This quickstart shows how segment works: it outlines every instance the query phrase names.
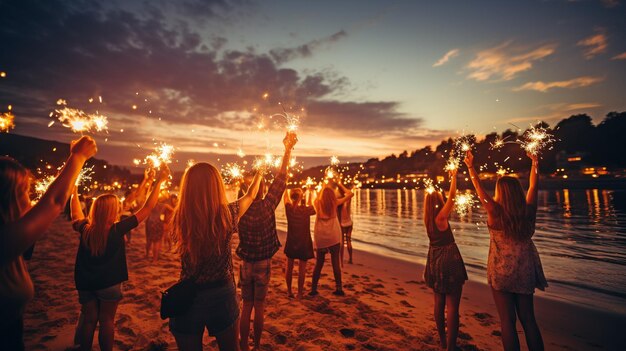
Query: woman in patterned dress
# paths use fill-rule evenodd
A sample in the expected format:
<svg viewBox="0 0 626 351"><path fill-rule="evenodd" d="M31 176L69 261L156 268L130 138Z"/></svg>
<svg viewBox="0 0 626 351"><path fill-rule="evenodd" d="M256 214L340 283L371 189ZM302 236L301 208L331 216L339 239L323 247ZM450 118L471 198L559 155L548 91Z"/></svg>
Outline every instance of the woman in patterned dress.
<svg viewBox="0 0 626 351"><path fill-rule="evenodd" d="M456 342L459 325L459 308L463 285L468 278L465 266L451 230L448 219L454 205L453 201L456 191L456 170L450 172L450 188L447 201L441 192L427 189L425 193L424 206L424 222L429 240L429 249L424 274L425 284L432 289L435 297L434 310L435 319L442 349L456 350ZM444 310L448 313L444 318ZM447 327L447 339L446 336L446 325Z"/></svg>
<svg viewBox="0 0 626 351"><path fill-rule="evenodd" d="M544 346L540 330L535 319L533 299L535 287L543 290L548 286L542 267L539 255L532 239L535 229L537 202L538 156L527 154L533 163L530 170L529 189L525 195L518 178L506 176L497 179L494 199L484 191L473 165L473 154L468 150L465 160L473 184L480 199L488 214L488 224L490 236L490 243L487 269L488 279L500 318L502 341L505 350L520 350L520 345L515 322L519 318L525 333L528 350L543 350Z"/></svg>

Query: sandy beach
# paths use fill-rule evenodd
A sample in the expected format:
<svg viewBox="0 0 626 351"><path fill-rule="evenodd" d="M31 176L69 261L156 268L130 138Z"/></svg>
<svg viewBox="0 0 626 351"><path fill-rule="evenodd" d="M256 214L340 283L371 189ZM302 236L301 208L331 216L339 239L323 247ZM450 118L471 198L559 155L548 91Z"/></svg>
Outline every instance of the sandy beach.
<svg viewBox="0 0 626 351"><path fill-rule="evenodd" d="M273 259L271 287L268 298L262 350L438 350L438 343L432 311L432 293L421 281L422 267L416 264L355 249L355 264L345 264L343 273L345 297L337 297L331 294L334 285L330 264L325 265L320 284L320 295L299 300L287 298L284 274L286 258L281 250ZM79 310L77 294L74 288L73 273L77 241L68 221L60 217L51 228L45 238L38 243L29 266L36 288L36 298L28 305L25 317L25 339L28 350L63 350L72 345L73 333ZM178 279L179 264L175 254L165 252L158 264L153 265L144 259L145 234L142 226L133 232L133 242L127 249L130 280L123 285L124 297L119 307L116 319L116 347L121 350L177 350L176 345L165 321L159 319L160 293ZM626 350L626 316L614 314L609 311L597 311L559 301L537 297L536 312L547 350ZM459 345L462 350L501 350L498 319L489 288L482 283L468 282L465 286L461 308L461 321ZM205 335L206 350L217 350L215 342ZM311 261L308 266L306 287L310 287L310 278L313 266ZM294 289L296 284L296 268L294 272Z"/></svg>

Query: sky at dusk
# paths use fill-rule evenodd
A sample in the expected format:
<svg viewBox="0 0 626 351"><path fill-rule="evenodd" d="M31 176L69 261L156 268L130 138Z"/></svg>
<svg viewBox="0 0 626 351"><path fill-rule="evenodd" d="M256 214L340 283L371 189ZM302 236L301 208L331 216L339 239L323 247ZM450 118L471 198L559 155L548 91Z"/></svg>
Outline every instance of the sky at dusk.
<svg viewBox="0 0 626 351"><path fill-rule="evenodd" d="M175 144L179 159L212 160L231 157L240 148L249 155L280 151L284 120L266 117L286 109L300 115L299 140L295 153L308 167L325 162L331 154L348 161L417 149L463 131L484 134L543 120L552 124L575 113L589 113L597 124L608 111L626 111L626 2L617 0L541 1L301 1L191 0L171 1L58 1L4 0L0 2L0 68L7 76L0 79L0 110L11 104L16 117L14 133L67 142L74 136L58 123L48 127L57 99L66 99L69 106L107 115L110 131L94 135L100 146L99 157L116 164L131 165L133 158L145 158L155 141ZM270 128L258 129L260 121Z"/></svg>

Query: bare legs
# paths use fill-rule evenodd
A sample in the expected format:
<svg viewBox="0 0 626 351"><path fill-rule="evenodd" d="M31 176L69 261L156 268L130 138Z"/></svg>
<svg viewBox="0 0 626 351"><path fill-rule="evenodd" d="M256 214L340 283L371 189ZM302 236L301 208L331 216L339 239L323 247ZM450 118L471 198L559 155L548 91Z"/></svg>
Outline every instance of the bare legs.
<svg viewBox="0 0 626 351"><path fill-rule="evenodd" d="M238 337L238 329L239 321L236 321L233 325L223 332L216 336L217 343L220 351L240 351L239 346L237 341ZM173 333L177 346L180 351L203 351L202 342L203 334L185 334Z"/></svg>
<svg viewBox="0 0 626 351"><path fill-rule="evenodd" d="M435 302L434 307L434 315L440 341L440 347L443 349L452 350L456 350L456 340L458 335L459 321L459 308L462 291L462 287L459 291L449 294L444 294L434 293Z"/></svg>
<svg viewBox="0 0 626 351"><path fill-rule="evenodd" d="M250 350L248 345L250 326L250 318L253 308L255 312L255 316L253 325L254 331L254 345L253 350L257 350L260 345L264 322L264 301L244 301L243 304L242 315L240 323L240 332L241 336L240 343L240 347L242 351Z"/></svg>
<svg viewBox="0 0 626 351"><path fill-rule="evenodd" d="M289 257L287 263L286 276L285 276L288 294L289 297L293 297L292 288L292 278L294 262L294 259L290 258Z"/></svg>
<svg viewBox="0 0 626 351"><path fill-rule="evenodd" d="M159 256L162 243L162 239L160 240L153 241L146 238L146 249L145 258L148 259L152 253L152 262L155 263L158 261Z"/></svg>
<svg viewBox="0 0 626 351"><path fill-rule="evenodd" d="M524 330L528 349L532 351L540 351L544 350L544 346L541 334L534 315L533 295L515 294L492 289L492 293L494 298L500 319L502 339L503 346L505 351L514 351L521 350L516 328L516 323L518 316Z"/></svg>
<svg viewBox="0 0 626 351"><path fill-rule="evenodd" d="M353 254L353 250L351 240L351 236L353 228L352 226L347 226L349 227L342 227L342 234L341 255L341 261L343 265L344 251L344 244L347 248L348 254L349 254L349 258L348 263L351 264L353 263L352 258ZM344 243L345 240L345 245Z"/></svg>
<svg viewBox="0 0 626 351"><path fill-rule="evenodd" d="M334 294L339 295L343 295L340 260L340 249L339 244L327 249L317 249L316 263L313 274L312 286L312 290L309 295L317 295L317 288L319 280L324 263L327 250L331 252L331 261L333 268L333 272L335 280L336 288Z"/></svg>
<svg viewBox="0 0 626 351"><path fill-rule="evenodd" d="M297 295L298 299L302 298L304 291L304 285L306 274L306 266L307 260L299 260L298 275L298 293ZM292 286L292 279L293 273L294 259L289 258L287 263L286 276L286 281L288 293L289 297L293 297Z"/></svg>
<svg viewBox="0 0 626 351"><path fill-rule="evenodd" d="M93 338L96 326L99 322L100 327L99 334L99 343L101 351L108 351L113 349L114 335L114 320L119 301L103 301L93 300L86 303L81 306L81 312L74 339L75 344L80 344L80 350L91 350L93 342Z"/></svg>

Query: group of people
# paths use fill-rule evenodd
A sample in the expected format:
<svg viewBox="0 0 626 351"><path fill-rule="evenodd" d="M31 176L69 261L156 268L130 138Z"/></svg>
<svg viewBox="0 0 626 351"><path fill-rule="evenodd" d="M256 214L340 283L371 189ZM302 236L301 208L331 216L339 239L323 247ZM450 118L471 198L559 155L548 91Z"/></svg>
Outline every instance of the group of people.
<svg viewBox="0 0 626 351"><path fill-rule="evenodd" d="M504 350L521 350L515 322L519 319L524 330L527 346L532 351L544 349L543 339L534 315L533 295L536 288L543 290L547 285L539 255L532 239L535 229L537 206L538 157L533 154L527 154L531 161L531 168L529 174L529 188L525 193L519 180L511 176L502 176L496 181L495 193L493 197L485 191L473 163L474 157L471 150L466 152L464 162L467 166L470 178L481 204L487 212L487 223L490 236L487 270L487 276L501 324L501 337ZM434 315L442 349L455 350L459 326L459 307L464 283L468 278L462 257L456 244L449 222L457 189L457 168L450 172L450 187L447 200L442 192L434 190L426 191L424 205L424 222L429 240L429 248L424 275L425 283L434 291Z"/></svg>
<svg viewBox="0 0 626 351"><path fill-rule="evenodd" d="M186 170L182 178L178 197L168 204L159 203L160 185L169 178L169 170L165 164L157 170L147 170L141 185L121 201L113 194L103 194L95 199L85 216L74 183L84 163L98 152L95 141L85 136L71 143L70 156L57 177L37 203L31 207L29 171L10 157L0 157L0 345L9 350L23 350L23 315L26 304L34 295L33 285L24 261L24 255L45 232L69 200L72 220L78 243L75 268L75 282L81 309L74 342L80 350L91 350L95 328L99 325L99 343L101 351L113 348L115 314L122 296L121 283L128 280L125 246L132 230L145 220L147 237L146 258L152 252L153 261L157 259L164 232L170 232L181 261L180 281L192 281L196 294L190 309L169 319L170 329L180 350L201 350L204 330L216 338L220 350L239 350L260 349L265 305L271 273L271 260L281 246L276 229L275 210L283 198L288 225L288 232L284 250L288 260L285 279L289 296L293 298L292 281L294 261L299 261L297 298L303 298L307 260L316 258L309 296L319 295L318 286L326 255L330 254L335 284L334 295L343 296L342 273L344 243L348 246L349 264L353 255L351 243L352 221L350 207L353 191L338 181L330 181L318 190L297 188L286 191L287 171L292 149L297 142L296 133L288 132L283 141L285 149L280 169L268 186L260 169L235 201L229 203L219 169L208 163L197 163ZM497 181L495 196L491 197L482 187L473 165L473 154L468 152L465 161L477 193L488 214L488 222L491 239L488 262L488 279L501 320L503 345L506 350L518 350L519 346L515 325L517 317L522 322L530 350L542 350L543 344L533 311L533 291L547 286L537 251L531 239L535 227L538 159L533 155L529 189L525 195L517 178L503 177ZM430 243L424 279L435 295L435 318L442 349L455 350L459 323L459 307L463 285L468 276L448 222L456 189L456 171L451 171L448 199L439 191L425 193L424 222ZM241 260L239 280L243 305L240 310L232 256L232 237L236 232L240 238L235 253ZM254 314L252 345L250 345L250 324L253 310ZM314 245L311 237L310 219L316 215L313 233Z"/></svg>

